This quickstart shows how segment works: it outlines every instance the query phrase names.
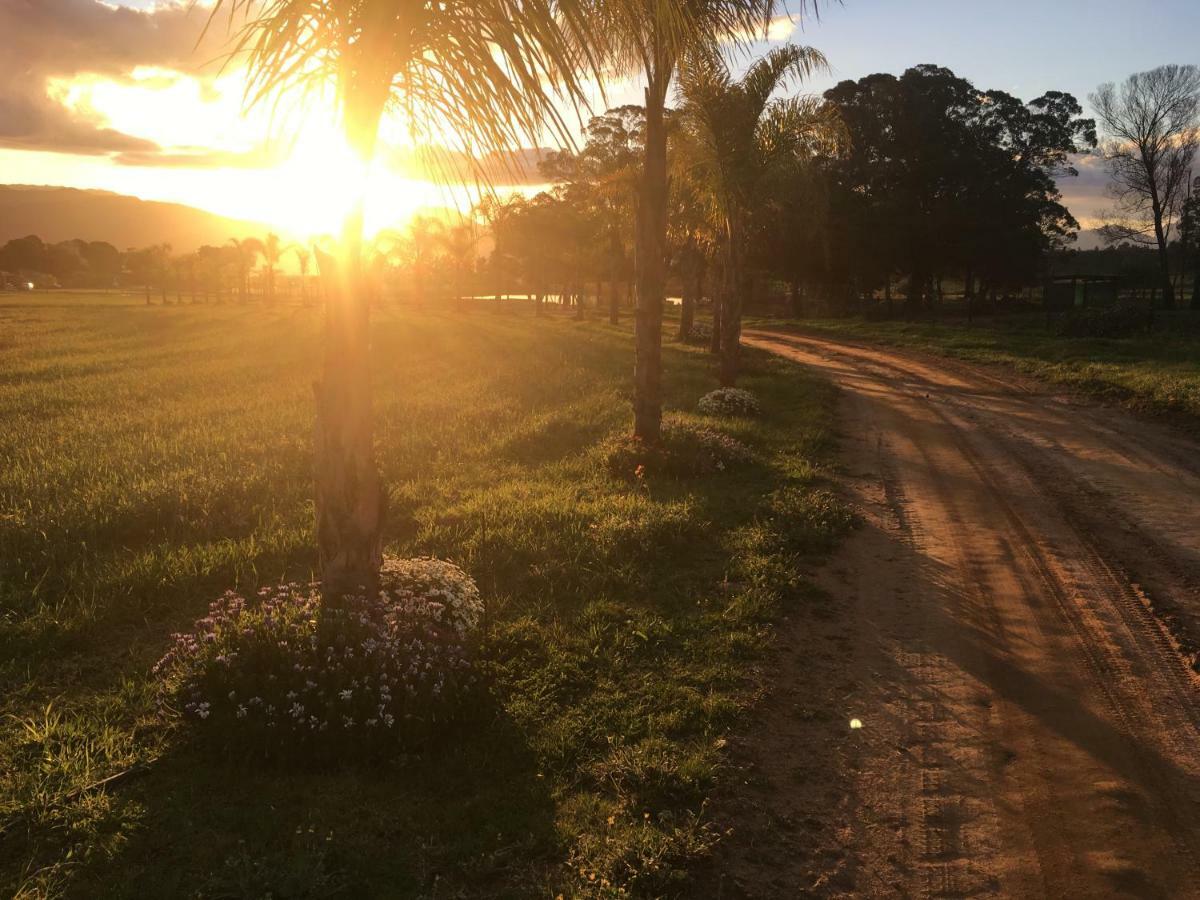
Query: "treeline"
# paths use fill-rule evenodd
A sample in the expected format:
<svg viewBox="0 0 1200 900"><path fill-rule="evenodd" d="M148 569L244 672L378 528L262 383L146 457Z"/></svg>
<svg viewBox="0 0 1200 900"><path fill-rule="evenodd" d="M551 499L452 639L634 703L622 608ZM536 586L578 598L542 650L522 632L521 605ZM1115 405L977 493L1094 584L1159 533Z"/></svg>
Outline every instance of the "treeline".
<svg viewBox="0 0 1200 900"><path fill-rule="evenodd" d="M124 265L124 255L114 246L106 242L75 239L53 244L44 243L38 236L31 236L10 240L0 248L0 287L9 286L5 282L25 281L32 284L35 278L39 286L50 282L69 287L112 287L119 284Z"/></svg>
<svg viewBox="0 0 1200 900"><path fill-rule="evenodd" d="M784 291L798 314L815 307L857 309L870 300L929 310L944 299L949 283L969 299L1017 292L1045 277L1052 252L1068 245L1079 225L1062 203L1055 178L1072 175L1071 157L1096 145L1095 127L1072 95L1052 91L1026 102L1000 90L980 90L948 69L929 65L912 68L899 77L881 74L841 83L818 98L772 99L776 90L821 62L813 50L787 48L768 55L737 80L714 54L691 61L681 74L677 108L668 113L671 186L668 220L669 264L673 288L682 298L681 330L687 332L699 297L711 298L718 309L716 325L737 328L741 305L771 291ZM581 293L591 283L614 315L632 274L639 169L645 116L639 107L623 107L591 120L580 152L556 154L541 165L554 187L531 198L514 196L485 210L497 243L490 265L529 292Z"/></svg>
<svg viewBox="0 0 1200 900"><path fill-rule="evenodd" d="M271 302L281 293L296 294L305 300L311 288L309 275L314 252L302 245L284 245L275 234L263 238L232 239L222 246L205 245L190 253L175 253L169 242L121 251L107 242L76 239L50 244L33 235L15 239L0 247L0 289L48 288L123 289L144 291L147 302L208 302L235 298L244 302L256 297ZM294 253L298 278L284 278L279 275L286 253Z"/></svg>

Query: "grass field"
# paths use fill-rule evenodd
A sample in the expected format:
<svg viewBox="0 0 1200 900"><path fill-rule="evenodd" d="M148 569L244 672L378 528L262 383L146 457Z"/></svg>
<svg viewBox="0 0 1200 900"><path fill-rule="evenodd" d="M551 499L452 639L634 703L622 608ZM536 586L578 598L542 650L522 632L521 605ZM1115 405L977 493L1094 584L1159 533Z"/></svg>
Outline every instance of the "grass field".
<svg viewBox="0 0 1200 900"><path fill-rule="evenodd" d="M739 722L758 685L755 667L783 609L828 603L796 575L800 561L826 551L848 522L819 484L831 445L832 389L779 359L750 354L745 385L759 393L768 414L757 422L714 421L754 448L755 464L698 482L627 484L605 475L595 447L627 424L632 348L626 329L482 308L457 316L383 310L376 322L378 455L393 501L386 539L391 552L452 558L477 578L488 603L484 660L498 709L484 725L431 755L373 768L299 771L216 762L200 754L155 713L151 667L173 632L189 625L223 589L311 576L309 445L318 320L312 311L231 306L146 307L137 299L25 295L0 300L0 819L0 894L32 897L645 896L687 892L689 870L718 839L704 802L721 777L723 737ZM672 344L666 351L668 407L687 411L714 384L706 354ZM76 791L131 767L134 775L106 790Z"/></svg>
<svg viewBox="0 0 1200 900"><path fill-rule="evenodd" d="M805 320L789 323L807 329L937 353L970 361L1007 365L1023 373L1105 401L1117 403L1137 411L1172 418L1191 430L1200 429L1200 335L1195 331L1175 332L1168 330L1131 338L1071 338L1057 336L1046 331L1041 316L979 325L868 321L856 319Z"/></svg>

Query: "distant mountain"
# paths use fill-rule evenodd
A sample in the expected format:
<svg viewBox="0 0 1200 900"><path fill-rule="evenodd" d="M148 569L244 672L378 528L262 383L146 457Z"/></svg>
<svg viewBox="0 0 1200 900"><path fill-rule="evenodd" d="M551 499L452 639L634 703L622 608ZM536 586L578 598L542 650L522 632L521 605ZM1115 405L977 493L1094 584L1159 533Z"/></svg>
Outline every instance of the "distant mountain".
<svg viewBox="0 0 1200 900"><path fill-rule="evenodd" d="M270 229L261 224L231 219L181 204L151 201L104 191L45 186L0 185L0 243L33 234L50 244L77 238L91 241L106 241L120 250L168 242L178 254L189 252L204 244L225 244L231 237L260 236Z"/></svg>

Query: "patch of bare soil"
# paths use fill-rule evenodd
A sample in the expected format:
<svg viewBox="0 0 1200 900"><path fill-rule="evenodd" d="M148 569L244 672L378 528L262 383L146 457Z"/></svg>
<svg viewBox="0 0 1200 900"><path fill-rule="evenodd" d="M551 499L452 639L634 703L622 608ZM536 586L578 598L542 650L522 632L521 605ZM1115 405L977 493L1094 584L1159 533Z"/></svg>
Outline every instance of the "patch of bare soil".
<svg viewBox="0 0 1200 900"><path fill-rule="evenodd" d="M842 386L846 484L867 522L818 577L830 599L801 609L784 630L771 693L733 755L745 786L715 804L714 815L731 829L704 889L719 897L1200 897L1200 693L1194 665L1200 619L1200 446L1178 435L1115 411L1078 403L976 367L812 337L751 331L746 341L808 364Z"/></svg>

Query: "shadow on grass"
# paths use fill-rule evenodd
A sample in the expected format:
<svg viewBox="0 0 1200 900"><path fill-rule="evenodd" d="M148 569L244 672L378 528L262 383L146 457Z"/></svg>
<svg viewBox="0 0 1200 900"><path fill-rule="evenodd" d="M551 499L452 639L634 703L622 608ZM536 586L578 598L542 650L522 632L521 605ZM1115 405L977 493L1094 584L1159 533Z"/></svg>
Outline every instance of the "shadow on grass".
<svg viewBox="0 0 1200 900"><path fill-rule="evenodd" d="M122 789L115 812L137 823L131 834L106 860L83 864L72 885L84 897L93 886L106 896L307 897L417 896L444 890L491 896L511 888L511 863L558 856L551 790L521 730L494 703L421 754L370 764L348 763L340 766L264 765L221 761L181 742L143 778Z"/></svg>

